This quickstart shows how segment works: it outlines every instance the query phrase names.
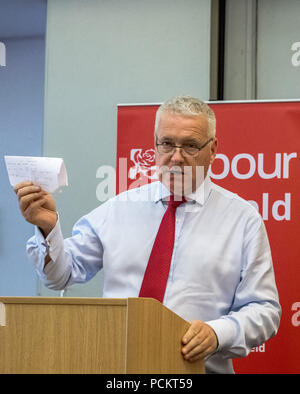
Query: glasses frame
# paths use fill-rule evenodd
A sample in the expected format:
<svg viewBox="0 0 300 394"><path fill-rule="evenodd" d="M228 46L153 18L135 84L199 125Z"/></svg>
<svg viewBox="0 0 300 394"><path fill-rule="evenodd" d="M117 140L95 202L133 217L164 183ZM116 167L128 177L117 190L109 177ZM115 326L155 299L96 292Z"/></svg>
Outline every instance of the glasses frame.
<svg viewBox="0 0 300 394"><path fill-rule="evenodd" d="M199 147L195 147L197 150L198 151L194 153L196 154L191 154L187 152L186 151L182 145L171 145L169 146L173 149L169 151L171 152L160 152L158 153L165 154L174 154L176 148L182 149L183 154L192 157L197 156L198 153L212 141L214 140L214 137L209 138L204 144ZM156 136L156 144L155 142L156 147L161 146L164 144L162 143L157 143L158 139Z"/></svg>

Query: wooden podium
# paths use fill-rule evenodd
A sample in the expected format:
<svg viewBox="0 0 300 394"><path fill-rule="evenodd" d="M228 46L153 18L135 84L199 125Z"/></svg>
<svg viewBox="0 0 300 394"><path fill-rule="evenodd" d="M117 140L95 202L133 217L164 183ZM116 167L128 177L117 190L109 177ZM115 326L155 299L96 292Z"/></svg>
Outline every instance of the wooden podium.
<svg viewBox="0 0 300 394"><path fill-rule="evenodd" d="M204 359L191 364L184 360L181 353L181 339L190 324L153 299L141 298L115 299L91 298L63 298L41 297L26 298L12 297L0 297L0 373L13 374L37 373L120 374L200 374L205 372Z"/></svg>

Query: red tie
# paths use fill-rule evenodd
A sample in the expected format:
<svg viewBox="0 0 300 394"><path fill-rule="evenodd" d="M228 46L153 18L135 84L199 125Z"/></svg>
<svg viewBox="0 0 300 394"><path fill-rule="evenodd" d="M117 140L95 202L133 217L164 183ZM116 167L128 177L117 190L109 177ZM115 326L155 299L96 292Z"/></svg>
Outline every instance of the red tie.
<svg viewBox="0 0 300 394"><path fill-rule="evenodd" d="M169 274L170 265L172 257L175 235L175 220L176 208L181 204L185 202L185 199L178 201L174 201L174 196L171 194L168 207L163 217L155 240L144 276L140 292L138 297L149 297L154 298L161 302L163 302L164 295Z"/></svg>

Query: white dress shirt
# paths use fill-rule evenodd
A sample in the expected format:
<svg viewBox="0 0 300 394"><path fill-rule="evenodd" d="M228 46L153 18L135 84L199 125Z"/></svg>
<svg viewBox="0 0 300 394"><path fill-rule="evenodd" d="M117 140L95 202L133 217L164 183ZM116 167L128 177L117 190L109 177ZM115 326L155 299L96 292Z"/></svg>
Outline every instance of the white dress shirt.
<svg viewBox="0 0 300 394"><path fill-rule="evenodd" d="M186 320L202 320L211 326L217 334L219 345L217 351L206 360L206 372L211 373L234 373L231 358L246 356L253 348L263 343L277 332L281 315L281 311L274 276L271 253L263 220L254 207L237 195L213 184L208 176L196 193L187 197L187 202L177 207L174 250L163 304ZM109 200L79 220L74 226L72 237L64 240L60 230L59 219L55 227L45 240L38 228L35 228L35 235L27 243L28 254L44 284L50 288L60 290L72 284L85 282L92 278L100 269L104 268L104 280L103 297L116 298L138 297L144 274L155 238L167 205L165 200L171 193L159 182L154 182L140 188L127 191ZM44 267L44 258L48 252L52 260Z"/></svg>

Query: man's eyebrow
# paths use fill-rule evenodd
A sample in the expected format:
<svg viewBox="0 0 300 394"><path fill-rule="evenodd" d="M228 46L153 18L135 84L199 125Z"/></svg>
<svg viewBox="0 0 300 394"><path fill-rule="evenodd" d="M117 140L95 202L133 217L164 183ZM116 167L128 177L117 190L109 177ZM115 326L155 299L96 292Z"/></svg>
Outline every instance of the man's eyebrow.
<svg viewBox="0 0 300 394"><path fill-rule="evenodd" d="M187 137L185 138L184 138L179 141L176 142L179 144L187 144L192 143L199 146L203 143L196 138L192 137ZM171 142L175 143L176 138L171 137L167 136L163 136L160 138L156 137L160 142L164 141L165 142Z"/></svg>
<svg viewBox="0 0 300 394"><path fill-rule="evenodd" d="M183 144L192 144L200 146L202 145L202 142L199 140L195 138L191 137L189 138L184 139L180 142Z"/></svg>
<svg viewBox="0 0 300 394"><path fill-rule="evenodd" d="M166 136L164 136L160 138L157 137L157 139L159 139L161 141L174 141L174 138Z"/></svg>
<svg viewBox="0 0 300 394"><path fill-rule="evenodd" d="M201 144L201 140L200 142L198 139L191 137L187 137L189 138L185 138L184 137L183 142L188 143L193 142L191 143Z"/></svg>

